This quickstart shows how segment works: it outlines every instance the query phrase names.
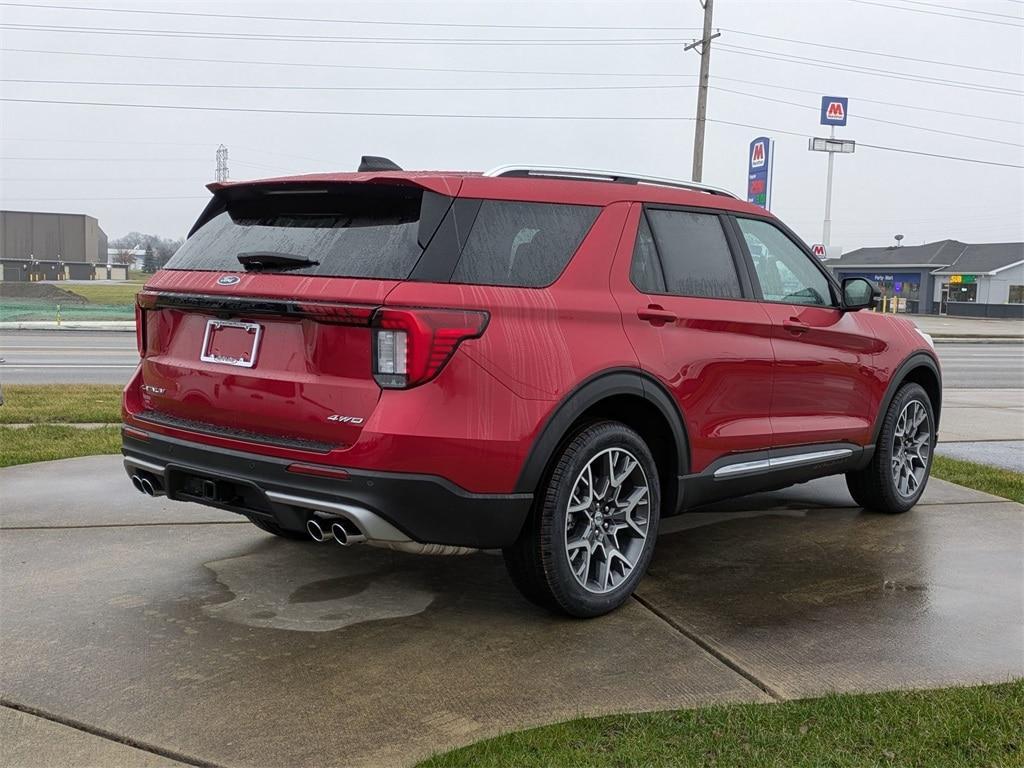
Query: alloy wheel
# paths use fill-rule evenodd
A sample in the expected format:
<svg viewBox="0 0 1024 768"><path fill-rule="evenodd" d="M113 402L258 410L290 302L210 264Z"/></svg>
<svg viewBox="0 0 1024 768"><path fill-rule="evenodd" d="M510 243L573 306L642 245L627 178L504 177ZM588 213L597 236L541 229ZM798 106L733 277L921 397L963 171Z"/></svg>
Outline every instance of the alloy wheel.
<svg viewBox="0 0 1024 768"><path fill-rule="evenodd" d="M927 410L924 404L918 400L912 400L904 406L896 423L894 432L891 459L891 473L895 489L900 496L907 498L914 496L925 480L928 470L932 438Z"/></svg>
<svg viewBox="0 0 1024 768"><path fill-rule="evenodd" d="M637 458L624 448L608 448L593 456L576 478L568 503L565 530L565 553L575 580L590 593L603 594L614 590L629 577L642 555L648 536L650 517L650 491L647 476Z"/></svg>

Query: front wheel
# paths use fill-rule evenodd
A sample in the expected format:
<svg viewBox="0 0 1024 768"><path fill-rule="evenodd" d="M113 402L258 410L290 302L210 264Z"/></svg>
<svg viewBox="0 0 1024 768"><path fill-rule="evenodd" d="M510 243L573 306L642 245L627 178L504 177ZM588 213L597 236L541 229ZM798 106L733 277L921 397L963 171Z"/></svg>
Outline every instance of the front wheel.
<svg viewBox="0 0 1024 768"><path fill-rule="evenodd" d="M656 465L647 444L636 432L621 423L606 421L583 428L565 447L545 484L539 489L534 508L517 542L503 551L506 565L514 582L528 599L545 607L579 617L594 617L615 609L627 599L646 570L652 554L660 517L660 486Z"/></svg>
<svg viewBox="0 0 1024 768"><path fill-rule="evenodd" d="M909 383L900 388L890 404L885 416L872 459L867 468L846 474L848 488L855 501L864 508L891 514L904 513L915 505L923 493L929 476L936 439L936 432L933 408L927 393L919 384Z"/></svg>

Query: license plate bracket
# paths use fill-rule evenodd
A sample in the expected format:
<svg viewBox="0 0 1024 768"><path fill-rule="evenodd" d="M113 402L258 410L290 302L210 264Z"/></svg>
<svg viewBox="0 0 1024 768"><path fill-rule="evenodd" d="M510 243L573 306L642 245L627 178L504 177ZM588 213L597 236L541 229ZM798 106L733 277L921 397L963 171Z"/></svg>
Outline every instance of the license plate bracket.
<svg viewBox="0 0 1024 768"><path fill-rule="evenodd" d="M251 368L255 365L263 328L258 324L239 321L232 321L213 318L207 321L199 360L206 362Z"/></svg>

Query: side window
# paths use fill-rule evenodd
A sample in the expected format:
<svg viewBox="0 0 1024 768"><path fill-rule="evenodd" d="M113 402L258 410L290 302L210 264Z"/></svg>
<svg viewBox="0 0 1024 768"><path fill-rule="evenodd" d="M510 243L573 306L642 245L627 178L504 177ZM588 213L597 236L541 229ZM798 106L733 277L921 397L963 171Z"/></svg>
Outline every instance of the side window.
<svg viewBox="0 0 1024 768"><path fill-rule="evenodd" d="M738 218L738 223L750 252L763 296L765 301L824 306L834 306L833 298L828 280L805 253L783 232L770 222L750 219Z"/></svg>
<svg viewBox="0 0 1024 768"><path fill-rule="evenodd" d="M486 200L482 204L450 282L487 285L530 287L540 287L550 285L565 268L599 213L600 207Z"/></svg>
<svg viewBox="0 0 1024 768"><path fill-rule="evenodd" d="M666 292L674 295L694 297L741 298L742 292L734 261L718 215L680 211L651 209L646 212L657 251L660 256Z"/></svg>
<svg viewBox="0 0 1024 768"><path fill-rule="evenodd" d="M635 287L642 292L655 293L666 293L666 287L653 237L646 215L641 214L633 255L630 274L630 278Z"/></svg>

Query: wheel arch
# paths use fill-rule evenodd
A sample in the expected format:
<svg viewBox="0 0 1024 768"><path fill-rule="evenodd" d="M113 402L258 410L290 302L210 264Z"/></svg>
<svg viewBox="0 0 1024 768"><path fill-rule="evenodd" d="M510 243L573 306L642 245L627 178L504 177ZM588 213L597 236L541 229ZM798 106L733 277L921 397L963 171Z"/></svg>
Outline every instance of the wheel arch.
<svg viewBox="0 0 1024 768"><path fill-rule="evenodd" d="M516 492L534 493L546 476L566 443L584 424L605 419L620 421L636 431L644 438L651 450L662 479L663 507L670 514L678 510L681 500L681 479L688 471L689 459L688 442L684 420L676 403L660 382L640 370L627 368L604 371L588 378L562 399L552 412L533 445L517 481Z"/></svg>
<svg viewBox="0 0 1024 768"><path fill-rule="evenodd" d="M930 399L935 420L937 438L941 408L942 388L941 373L937 359L931 354L923 351L918 351L906 358L896 369L887 388L875 419L872 435L872 444L876 443L887 411L898 390L906 383L916 383L924 388Z"/></svg>

